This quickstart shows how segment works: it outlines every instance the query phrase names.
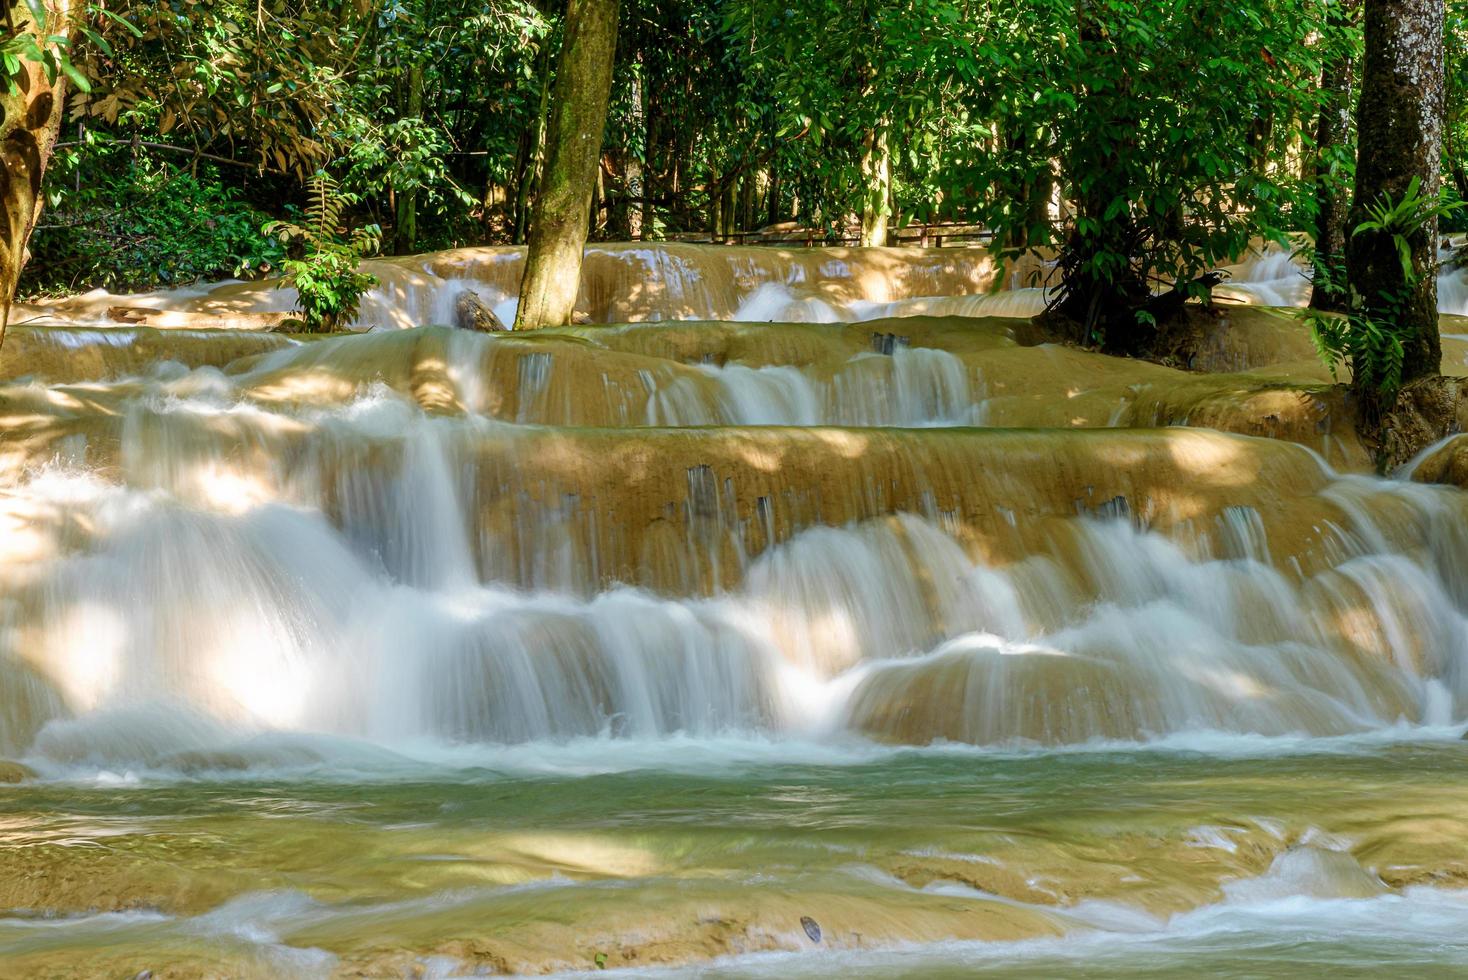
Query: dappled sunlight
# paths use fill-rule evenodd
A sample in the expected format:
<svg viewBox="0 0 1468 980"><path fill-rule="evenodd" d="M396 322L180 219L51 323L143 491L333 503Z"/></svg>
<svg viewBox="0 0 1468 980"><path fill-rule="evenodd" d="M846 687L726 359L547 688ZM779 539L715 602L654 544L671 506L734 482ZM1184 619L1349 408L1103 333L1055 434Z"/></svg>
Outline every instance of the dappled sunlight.
<svg viewBox="0 0 1468 980"><path fill-rule="evenodd" d="M1238 486L1250 483L1258 478L1261 468L1257 459L1248 450L1244 442L1227 438L1182 432L1168 434L1167 442L1172 460L1187 476L1219 485Z"/></svg>
<svg viewBox="0 0 1468 980"><path fill-rule="evenodd" d="M662 873L667 867L666 862L648 848L589 833L578 834L543 832L524 832L499 836L482 848L483 859L494 860L497 854L502 861L510 855L538 865L548 871L614 877L643 877ZM471 847L470 856L479 849Z"/></svg>

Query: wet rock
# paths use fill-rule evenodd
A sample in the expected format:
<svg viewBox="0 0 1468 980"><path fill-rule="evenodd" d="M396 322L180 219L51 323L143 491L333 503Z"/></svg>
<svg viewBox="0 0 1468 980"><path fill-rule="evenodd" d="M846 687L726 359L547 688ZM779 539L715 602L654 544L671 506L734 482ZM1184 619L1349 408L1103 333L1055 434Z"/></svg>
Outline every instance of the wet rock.
<svg viewBox="0 0 1468 980"><path fill-rule="evenodd" d="M897 347L906 347L910 345L909 337L888 333L873 333L871 337L872 348L875 353L891 356Z"/></svg>
<svg viewBox="0 0 1468 980"><path fill-rule="evenodd" d="M0 760L0 784L15 784L37 777L37 772L21 763L7 760Z"/></svg>
<svg viewBox="0 0 1468 980"><path fill-rule="evenodd" d="M1390 471L1408 462L1438 441L1468 428L1468 380L1454 377L1429 377L1407 384L1399 393L1396 403L1383 419L1379 427L1379 442L1374 448L1383 469ZM1454 483L1464 486L1465 474L1461 454L1461 440L1454 440L1419 463L1412 477L1420 482Z"/></svg>
<svg viewBox="0 0 1468 980"><path fill-rule="evenodd" d="M813 943L820 943L822 936L822 931L819 925L814 919L809 916L802 916L800 922L805 932Z"/></svg>
<svg viewBox="0 0 1468 980"><path fill-rule="evenodd" d="M150 314L154 312L150 309L120 306L107 307L106 314L107 318L115 323L138 324L146 322Z"/></svg>
<svg viewBox="0 0 1468 980"><path fill-rule="evenodd" d="M502 332L507 329L494 312L480 297L474 290L463 289L455 299L455 325L461 329L483 332Z"/></svg>

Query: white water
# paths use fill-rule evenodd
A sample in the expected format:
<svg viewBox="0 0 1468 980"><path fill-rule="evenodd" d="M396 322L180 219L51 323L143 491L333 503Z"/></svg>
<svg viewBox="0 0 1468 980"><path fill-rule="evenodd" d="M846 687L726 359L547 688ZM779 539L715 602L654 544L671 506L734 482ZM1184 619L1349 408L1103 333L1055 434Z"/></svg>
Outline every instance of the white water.
<svg viewBox="0 0 1468 980"><path fill-rule="evenodd" d="M0 595L0 754L32 764L46 793L102 793L117 812L60 817L80 839L129 821L130 798L218 785L270 812L297 787L369 783L363 806L429 782L423 818L450 784L491 800L527 799L534 822L555 823L563 803L534 814L536 795L558 780L671 772L690 779L772 774L792 822L809 821L813 845L851 854L839 875L894 902L913 896L1008 902L947 879L916 888L865 862L864 847L840 843L850 801L783 769L873 767L854 799L881 800L873 785L949 759L972 767L1013 759L1025 774L1090 753L1116 754L1103 778L1123 780L1141 760L1179 757L1202 773L1225 759L1309 759L1328 774L1401 745L1453 750L1468 720L1468 520L1460 490L1329 474L1307 458L1290 477L1328 480L1314 501L1308 547L1269 537L1289 522L1243 505L1218 509L1207 488L1266 479L1257 444L1239 439L1173 501L1196 515L1165 535L1119 507L1076 499L1076 517L1043 516L1017 487L983 501L1028 538L1017 560L981 558L996 540L970 540L936 488L901 515L823 527L819 486L778 480L750 519L804 529L757 553L744 553L736 515L711 466L691 466L686 511L657 515L669 531L638 558L680 570L663 593L601 583L629 572L577 536L578 519L617 525L619 499L575 458L548 494L484 463L485 447L502 447L525 473L552 473L554 443L517 440L557 417L549 356L519 356L514 407L490 419L494 380L481 366L496 339L439 332L447 373L468 415L429 416L405 393L371 381L340 399L252 400L242 393L276 372L309 388L313 370L368 344L387 375L419 338L397 333L292 346L235 373L170 365L114 387L26 385L25 396L116 422L116 463L87 467L85 435L0 497L17 532ZM1283 835L1267 872L1225 881L1216 900L1167 917L1118 901L1073 900L1024 910L1056 918L1065 938L736 957L672 976L1264 975L1380 968L1452 976L1468 968L1468 905L1456 891L1386 887L1355 841ZM388 934L395 925L466 913L500 931L507 897L624 889L630 907L658 876L573 880L557 872L525 885L435 890L384 885L378 895L341 902L260 883L197 916L141 911L0 920L0 957L84 948L205 948L258 976L317 976L346 967L334 952L294 937L312 930ZM989 384L947 351L899 344L834 365L709 363L680 374L647 372L626 426L981 426ZM803 273L761 283L749 272L739 317L828 322L852 317L1016 311L1044 301L1040 290L837 302ZM686 261L649 249L649 274L675 286L668 317L701 315L723 301ZM463 278L401 285L369 315L394 322L423 307L446 319ZM982 464L1001 476L1018 467L1126 467L1146 462L1121 438L1102 463L1059 454L1036 462L998 443ZM1287 260L1265 257L1243 281L1270 302L1301 288ZM1249 838L1209 822L1194 833L1199 851L1252 847ZM625 434L594 436L617 462L660 451ZM951 460L934 454L918 478L947 488L989 473L945 474ZM428 953L413 963L431 977L463 974L460 960ZM1009 803L987 790L963 816L980 825ZM1147 835L1146 815L1120 810L1095 822ZM771 886L759 875L708 880L731 893ZM735 853L761 834L723 814ZM1309 569L1271 559L1275 547L1312 551ZM747 447L739 465L779 471L779 459ZM852 487L880 515L891 486ZM720 566L707 596L701 571L732 550L732 575ZM851 432L824 430L829 445L861 453ZM1064 809L1052 784L1024 805ZM681 823L715 820L675 800ZM797 919L779 945L806 950ZM1401 814L1405 836L1434 816ZM806 872L773 877L775 895ZM611 811L592 825L642 818ZM513 296L485 295L511 316ZM83 344L123 342L101 330ZM573 820L567 841L592 836Z"/></svg>
<svg viewBox="0 0 1468 980"><path fill-rule="evenodd" d="M847 250L837 250L848 257L817 262L796 259L820 252L651 245L619 248L590 247L583 300L593 303L596 321L718 319L751 322L837 323L906 316L1032 316L1042 311L1053 294L1014 271L1000 283L987 283L982 249L896 250L905 260L865 263ZM356 326L365 329L401 329L430 324L452 324L458 294L471 289L507 324L514 322L519 259L514 250L470 250L412 259L368 263L382 281L364 297ZM173 327L195 322L179 311L194 310L236 314L284 313L295 305L294 291L266 284L229 281L142 294L114 295L100 291L46 304L19 317L19 322L114 323L113 308L158 311L148 322ZM1310 273L1286 250L1269 245L1228 268L1233 275L1217 292L1221 301L1297 308L1309 303ZM1445 265L1439 276L1439 310L1444 313L1468 315L1468 270ZM920 292L928 282L952 292ZM637 284L656 284L656 290L641 290Z"/></svg>
<svg viewBox="0 0 1468 980"><path fill-rule="evenodd" d="M819 977L921 978L1082 976L1100 978L1199 976L1280 977L1319 975L1369 977L1406 967L1413 977L1458 977L1468 970L1468 944L1462 931L1468 920L1468 895L1419 886L1402 892L1368 891L1371 877L1347 856L1303 847L1283 853L1263 876L1231 885L1226 900L1162 920L1124 906L1100 902L1084 903L1066 912L1075 927L1062 938L1004 942L952 942L888 951L839 951L760 954L729 958L695 968L568 973L558 976L650 976L712 980ZM963 886L938 886L954 894L965 894Z"/></svg>
<svg viewBox="0 0 1468 980"><path fill-rule="evenodd" d="M339 411L316 415L306 455L250 470L206 433L237 425L246 446L286 420L255 409L184 400L134 408L125 430L122 468L132 489L100 485L90 474L45 473L22 491L88 526L88 547L53 559L0 609L0 634L10 663L29 662L47 684L13 668L8 684L29 691L4 746L46 764L153 767L271 730L333 733L392 745L416 741L512 743L602 735L637 738L731 734L819 739L852 731L998 745L1147 739L1198 730L1270 735L1337 735L1409 724L1443 726L1462 721L1468 704L1468 627L1462 611L1468 580L1455 490L1343 478L1329 494L1353 519L1331 536L1339 561L1299 584L1260 562L1262 527L1235 510L1218 519L1210 558L1118 520L1072 522L1078 548L1064 565L1043 554L1004 569L975 564L938 524L916 517L845 528L814 528L748 563L743 585L709 599L662 597L626 588L580 598L568 592L583 577L572 552L558 554L549 536L529 576L541 589L523 594L494 581L496 541L483 537L468 506L473 445L496 431L482 420L431 420L383 393ZM1426 554L1396 554L1377 520L1406 511L1438 547ZM909 700L935 669L951 680L943 696L923 695L921 717L889 731L884 705ZM31 741L22 722L36 715L50 718Z"/></svg>
<svg viewBox="0 0 1468 980"><path fill-rule="evenodd" d="M724 425L836 425L921 427L984 424L985 405L963 362L947 351L898 345L890 355L859 355L829 379L814 378L810 370L784 364L754 368L743 365L699 365L699 370L715 383L716 393L712 405L700 387L683 378L664 383L648 378L653 391L648 403L648 424L664 426Z"/></svg>

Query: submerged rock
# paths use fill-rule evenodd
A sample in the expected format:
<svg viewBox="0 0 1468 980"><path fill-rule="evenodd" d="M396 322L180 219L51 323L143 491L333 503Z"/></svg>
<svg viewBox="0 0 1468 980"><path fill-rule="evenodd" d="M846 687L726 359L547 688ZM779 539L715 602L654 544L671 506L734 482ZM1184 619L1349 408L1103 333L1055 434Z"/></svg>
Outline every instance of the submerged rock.
<svg viewBox="0 0 1468 980"><path fill-rule="evenodd" d="M21 763L8 760L0 760L0 783L7 784L17 784L36 777L37 773L29 767Z"/></svg>

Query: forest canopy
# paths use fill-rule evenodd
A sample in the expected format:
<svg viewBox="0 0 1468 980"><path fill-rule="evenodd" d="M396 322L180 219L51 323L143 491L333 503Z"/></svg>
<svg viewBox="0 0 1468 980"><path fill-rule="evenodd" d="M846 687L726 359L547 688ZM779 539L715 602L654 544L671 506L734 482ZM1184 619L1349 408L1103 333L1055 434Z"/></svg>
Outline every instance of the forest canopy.
<svg viewBox="0 0 1468 980"><path fill-rule="evenodd" d="M1315 323L1324 356L1370 367L1377 389L1434 368L1436 353L1382 327L1396 317L1425 330L1437 230L1462 222L1468 36L1463 7L1424 0L1272 0L1224 5L1200 0L1034 0L1008 5L966 0L377 0L133 0L68 8L69 35L12 29L12 72L38 64L65 95L22 294L128 289L278 273L301 250L265 228L301 228L309 186L329 186L352 241L400 254L471 244L531 242L529 269L541 269L536 233L565 258L542 270L535 286L560 285L550 306L533 305L537 324L569 319L580 246L587 238L740 241L774 229L802 243L887 245L933 228L985 238L996 251L1039 251L1059 273L1051 311L1072 326L1072 340L1127 354L1155 347L1154 327L1184 299L1206 299L1214 272L1260 239L1300 251L1315 267L1315 307L1348 315L1349 329ZM1365 192L1356 179L1357 134L1377 124L1376 145L1401 144L1394 117L1430 120L1415 137L1433 161L1366 170ZM1379 60L1370 86L1372 23L1381 42L1423 40L1421 76ZM361 282L339 256L327 296Z"/></svg>
<svg viewBox="0 0 1468 980"><path fill-rule="evenodd" d="M1322 65L1361 46L1358 17L1332 15L1338 4L1298 0L1225 6L1199 0L1092 3L1052 0L1003 5L952 0L822 0L799 4L767 0L628 0L622 5L612 91L591 231L593 238L735 235L784 221L812 229L816 241L886 242L901 229L926 222L981 222L1013 245L1054 243L1073 204L1077 229L1105 256L1131 250L1139 260L1191 275L1253 237L1313 228ZM387 248L398 251L524 240L542 150L563 7L524 0L240 3L235 0L134 0L118 8L89 7L71 58L91 90L72 89L55 162L46 180L49 215L35 235L29 289L132 288L242 271L274 257L257 219L304 205L304 180L324 169L355 199L358 216L385 228ZM1449 31L1454 100L1450 153L1463 143L1461 12ZM184 202L176 219L146 206L157 197ZM198 213L211 215L213 236L182 227ZM1325 161L1338 181L1344 156ZM184 234L188 257L170 247Z"/></svg>

